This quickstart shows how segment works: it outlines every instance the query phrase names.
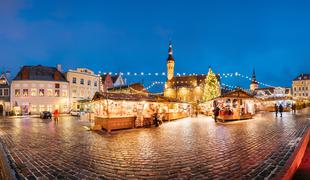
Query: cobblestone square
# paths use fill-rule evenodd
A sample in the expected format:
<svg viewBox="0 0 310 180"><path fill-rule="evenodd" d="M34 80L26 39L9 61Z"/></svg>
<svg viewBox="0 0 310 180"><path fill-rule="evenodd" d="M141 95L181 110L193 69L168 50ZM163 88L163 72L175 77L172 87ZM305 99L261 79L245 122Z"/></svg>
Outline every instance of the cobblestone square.
<svg viewBox="0 0 310 180"><path fill-rule="evenodd" d="M223 123L216 123L210 118L202 115L197 118L189 118L168 122L157 128L143 128L112 132L110 135L104 132L94 132L87 129L89 121L82 121L75 117L67 116L61 117L58 124L50 120L44 120L37 118L17 118L1 119L0 124L0 138L6 149L12 164L21 179L144 179L212 179L216 178L223 179L242 179L272 177L279 172L298 144L304 133L310 126L310 108L296 114L284 113L283 118L277 117L270 113L257 114L254 119L243 121Z"/></svg>

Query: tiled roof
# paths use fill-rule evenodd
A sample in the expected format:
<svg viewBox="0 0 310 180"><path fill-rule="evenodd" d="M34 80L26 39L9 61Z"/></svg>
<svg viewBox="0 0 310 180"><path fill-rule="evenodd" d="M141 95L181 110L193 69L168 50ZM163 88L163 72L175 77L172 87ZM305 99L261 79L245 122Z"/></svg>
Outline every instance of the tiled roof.
<svg viewBox="0 0 310 180"><path fill-rule="evenodd" d="M295 81L306 80L310 80L310 74L301 74L292 81Z"/></svg>
<svg viewBox="0 0 310 180"><path fill-rule="evenodd" d="M13 80L34 80L53 81L60 81L67 82L67 81L64 74L57 70L58 69L54 67L50 67L38 65L36 66L23 66L16 76Z"/></svg>

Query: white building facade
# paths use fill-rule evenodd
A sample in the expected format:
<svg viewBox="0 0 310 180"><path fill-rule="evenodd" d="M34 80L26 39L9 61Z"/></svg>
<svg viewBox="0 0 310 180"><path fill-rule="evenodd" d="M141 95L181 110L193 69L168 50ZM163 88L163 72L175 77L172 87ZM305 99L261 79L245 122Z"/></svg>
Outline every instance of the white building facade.
<svg viewBox="0 0 310 180"><path fill-rule="evenodd" d="M11 108L14 110L15 114L38 114L43 111L48 111L52 112L56 109L58 109L60 113L68 113L70 109L69 108L69 84L66 79L64 75L57 68L51 67L42 66L24 66L13 80L11 84Z"/></svg>
<svg viewBox="0 0 310 180"><path fill-rule="evenodd" d="M66 77L69 82L69 89L70 89L69 93L70 109L74 109L75 110L79 109L83 109L80 102L84 101L88 101L91 100L96 92L99 92L100 88L100 76L96 74L92 71L88 69L84 68L78 68L75 70L70 70L66 73Z"/></svg>

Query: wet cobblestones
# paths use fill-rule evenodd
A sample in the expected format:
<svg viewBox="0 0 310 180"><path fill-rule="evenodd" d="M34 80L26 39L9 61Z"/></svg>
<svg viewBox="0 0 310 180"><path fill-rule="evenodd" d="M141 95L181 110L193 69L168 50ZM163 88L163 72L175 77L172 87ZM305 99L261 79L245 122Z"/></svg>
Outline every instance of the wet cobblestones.
<svg viewBox="0 0 310 180"><path fill-rule="evenodd" d="M260 179L273 177L280 171L297 146L304 133L310 126L310 110L308 109L296 115L286 113L283 118L275 118L271 113L259 114L251 120L221 124L217 124L208 117L188 118L167 123L158 128L125 130L113 132L109 135L103 132L98 133L87 130L84 126L90 125L88 123L69 116L60 118L58 125L52 121L30 118L5 119L0 121L0 137L8 152L12 162L21 179L136 179L246 179L255 178Z"/></svg>

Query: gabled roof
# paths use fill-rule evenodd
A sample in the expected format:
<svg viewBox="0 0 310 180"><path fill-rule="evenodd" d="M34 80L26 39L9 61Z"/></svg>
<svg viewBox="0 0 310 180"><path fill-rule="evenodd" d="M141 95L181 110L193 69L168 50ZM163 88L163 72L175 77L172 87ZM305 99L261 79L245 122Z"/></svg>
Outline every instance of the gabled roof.
<svg viewBox="0 0 310 180"><path fill-rule="evenodd" d="M306 80L310 80L310 74L301 74L292 81L295 81Z"/></svg>
<svg viewBox="0 0 310 180"><path fill-rule="evenodd" d="M113 83L115 83L120 76L120 74L117 75L113 76L111 76L111 78Z"/></svg>
<svg viewBox="0 0 310 180"><path fill-rule="evenodd" d="M57 70L58 69L54 67L50 67L38 65L36 66L23 66L16 76L13 80L34 80L53 81L60 81L67 82L65 75L61 72Z"/></svg>
<svg viewBox="0 0 310 180"><path fill-rule="evenodd" d="M103 74L105 75L101 75L101 77L102 83L106 83L105 82L109 76L111 79L111 75L109 74Z"/></svg>
<svg viewBox="0 0 310 180"><path fill-rule="evenodd" d="M236 89L220 96L217 98L246 98L244 99L250 98L254 98L254 96L249 94L249 93L239 88ZM215 99L217 99L216 97Z"/></svg>
<svg viewBox="0 0 310 180"><path fill-rule="evenodd" d="M9 88L10 86L9 80L8 80L6 75L5 72L2 72L2 73L0 77L0 82L1 80L0 87L1 88Z"/></svg>

